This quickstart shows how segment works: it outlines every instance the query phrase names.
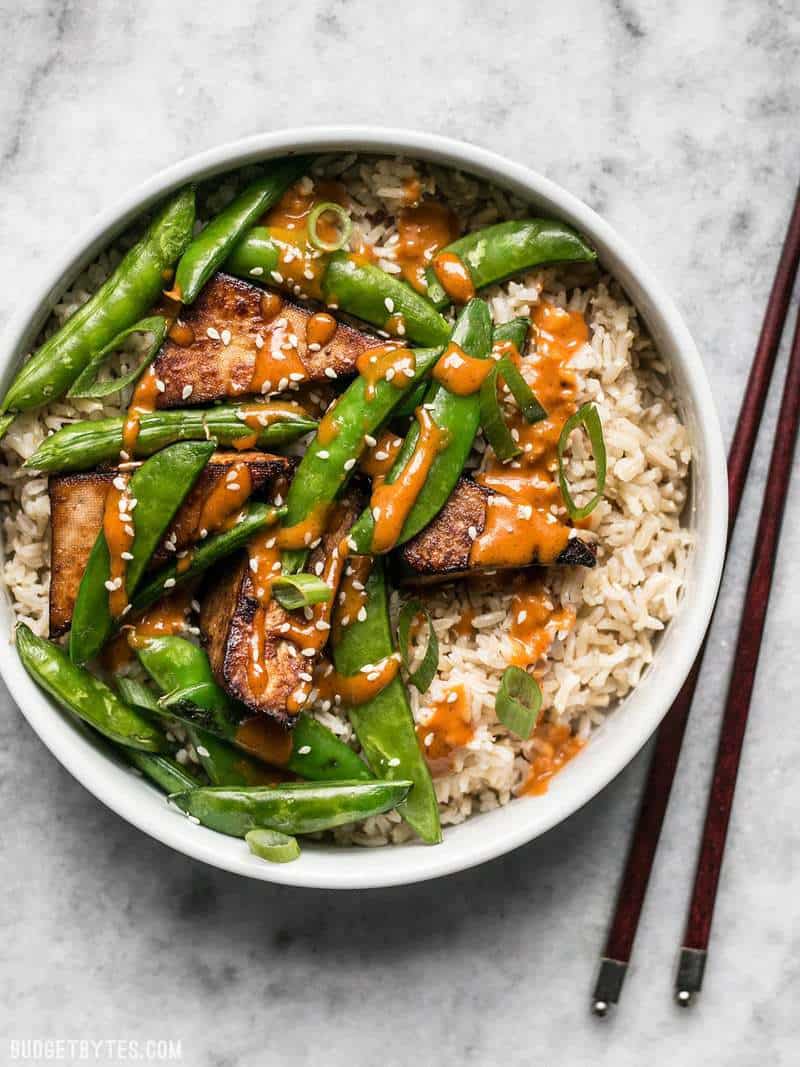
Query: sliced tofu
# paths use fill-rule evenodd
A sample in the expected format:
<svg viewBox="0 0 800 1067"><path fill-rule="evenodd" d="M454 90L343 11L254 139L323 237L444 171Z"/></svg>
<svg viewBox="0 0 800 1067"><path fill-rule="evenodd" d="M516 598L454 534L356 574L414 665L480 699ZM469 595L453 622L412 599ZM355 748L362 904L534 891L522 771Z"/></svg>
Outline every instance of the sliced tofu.
<svg viewBox="0 0 800 1067"><path fill-rule="evenodd" d="M48 485L51 509L51 574L49 624L51 637L60 636L69 628L78 588L92 548L102 526L106 497L117 470L112 468L104 471L50 476ZM234 463L246 462L250 473L251 495L260 496L285 491L281 483L288 483L292 469L292 461L284 457L258 452L218 452L213 455L176 515L164 541L153 556L151 567L163 564L172 553L165 548L166 541L175 545L174 552L181 551L197 539L199 520L203 504Z"/></svg>
<svg viewBox="0 0 800 1067"><path fill-rule="evenodd" d="M470 478L462 476L446 504L432 522L415 537L398 549L395 555L398 577L403 581L418 584L431 584L500 569L498 566L479 567L469 563L475 532L479 537L486 525L487 501L494 491L479 485ZM594 568L596 562L595 549L577 536L571 539L555 561L559 565L577 565ZM527 565L535 565L540 561L533 557Z"/></svg>
<svg viewBox="0 0 800 1067"><path fill-rule="evenodd" d="M210 279L195 302L183 311L180 329L173 332L184 344L168 338L154 362L155 373L165 387L156 400L160 408L182 407L264 391L252 388L257 354L271 351L274 344L278 353L283 342L292 346L285 363L286 373L305 374L305 380L325 382L337 377L355 376L357 359L364 350L384 344L378 337L339 321L330 340L316 351L310 351L307 339L307 325L315 312L282 296L279 313L263 306L265 296L275 299L275 295L260 287L219 272ZM298 387L296 379L280 388L282 368L278 366L267 395Z"/></svg>
<svg viewBox="0 0 800 1067"><path fill-rule="evenodd" d="M201 599L200 628L217 681L232 697L256 713L267 715L290 728L296 720L297 712L289 709L290 696L304 686L300 675L312 673L322 650L313 658L299 654L298 649L282 636L280 629L292 616L273 599L268 604L264 621L264 641L260 661L267 677L264 688L255 694L250 682L250 665L256 631L255 619L260 607L255 597L247 555L243 553L235 563L228 561L208 577ZM313 573L316 564L324 560L341 541L360 513L366 497L358 490L350 490L337 511L335 522L310 555L307 569Z"/></svg>

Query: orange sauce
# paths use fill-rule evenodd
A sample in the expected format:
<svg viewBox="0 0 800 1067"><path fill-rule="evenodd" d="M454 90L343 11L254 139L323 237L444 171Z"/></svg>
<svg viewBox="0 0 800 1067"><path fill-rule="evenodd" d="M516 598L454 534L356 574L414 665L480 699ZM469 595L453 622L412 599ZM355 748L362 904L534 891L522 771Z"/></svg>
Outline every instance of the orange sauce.
<svg viewBox="0 0 800 1067"><path fill-rule="evenodd" d="M246 387L232 387L232 392L262 393L281 392L290 387L290 383L298 383L308 378L307 371L298 351L298 340L289 328L286 318L276 318L271 321L266 329L267 335L260 347L257 347L251 380Z"/></svg>
<svg viewBox="0 0 800 1067"><path fill-rule="evenodd" d="M311 186L301 180L290 187L270 210L263 221L270 231L270 235L279 248L278 277L264 279L290 290L302 298L322 299L321 280L325 265L324 256L308 241L308 218L314 207L323 202L333 202L347 208L348 198L346 190L339 182L317 181ZM316 232L323 242L336 243L339 237L338 226L324 213L316 221Z"/></svg>
<svg viewBox="0 0 800 1067"><path fill-rule="evenodd" d="M494 365L490 359L478 359L467 355L459 345L451 341L435 365L432 374L433 378L446 388L450 392L460 396L467 396L478 392Z"/></svg>
<svg viewBox="0 0 800 1067"><path fill-rule="evenodd" d="M367 447L359 460L359 465L362 471L374 480L383 479L391 469L395 460L403 445L403 439L389 430L383 430L377 439L375 444Z"/></svg>
<svg viewBox="0 0 800 1067"><path fill-rule="evenodd" d="M273 720L263 715L256 715L245 719L237 726L234 741L248 752L267 763L280 767L284 767L291 757L293 746L292 733Z"/></svg>
<svg viewBox="0 0 800 1067"><path fill-rule="evenodd" d="M168 333L169 338L176 344L182 347L187 347L193 344L195 340L195 336L193 328L189 325L178 320L170 326Z"/></svg>
<svg viewBox="0 0 800 1067"><path fill-rule="evenodd" d="M465 304L475 296L475 288L470 274L466 265L456 253L443 251L434 258L432 267L437 279L447 295L454 303Z"/></svg>
<svg viewBox="0 0 800 1067"><path fill-rule="evenodd" d="M252 480L249 466L246 462L236 461L228 466L224 473L219 477L203 502L197 526L198 533L202 536L202 531L207 531L206 535L229 528L252 493Z"/></svg>
<svg viewBox="0 0 800 1067"><path fill-rule="evenodd" d="M137 383L129 405L123 429L122 444L123 459L130 458L134 456L139 433L141 416L154 411L159 390L157 376L152 363L142 375Z"/></svg>
<svg viewBox="0 0 800 1067"><path fill-rule="evenodd" d="M396 246L396 261L401 268L402 276L418 291L426 293L425 270L439 250L453 241L459 234L457 219L450 209L435 201L424 201L417 206L402 210L399 214L397 223L399 239Z"/></svg>
<svg viewBox="0 0 800 1067"><path fill-rule="evenodd" d="M309 318L306 328L306 339L309 346L315 351L325 347L333 338L338 326L336 319L326 312L318 312Z"/></svg>
<svg viewBox="0 0 800 1067"><path fill-rule="evenodd" d="M471 608L464 608L461 613L458 620L453 627L456 633L460 637L466 637L470 636L474 633L473 620L475 618L476 612Z"/></svg>
<svg viewBox="0 0 800 1067"><path fill-rule="evenodd" d="M309 547L324 533L331 505L320 503L313 507L307 517L294 525L283 527L278 534L278 546L285 549L301 549Z"/></svg>
<svg viewBox="0 0 800 1067"><path fill-rule="evenodd" d="M404 180L403 185L403 201L408 207L416 206L422 198L423 191L421 182L415 177L409 177Z"/></svg>
<svg viewBox="0 0 800 1067"><path fill-rule="evenodd" d="M102 666L112 675L132 661L134 648L148 638L179 634L183 632L191 593L186 589L180 589L162 598L130 623L126 623L119 634L110 641L102 652Z"/></svg>
<svg viewBox="0 0 800 1067"><path fill-rule="evenodd" d="M248 542L248 551L250 578L256 599L261 607L266 607L272 597L272 582L281 574L280 561L280 552L275 531L270 528L259 532Z"/></svg>
<svg viewBox="0 0 800 1067"><path fill-rule="evenodd" d="M404 388L415 374L416 363L413 351L396 343L390 342L385 345L365 350L358 356L356 364L359 374L364 381L365 400L369 403L375 398L378 382L388 381L397 389Z"/></svg>
<svg viewBox="0 0 800 1067"><path fill-rule="evenodd" d="M416 732L420 746L434 774L446 773L450 765L450 757L452 752L467 745L474 738L474 730L471 724L470 705L469 698L463 685L456 685L449 689L445 698L431 705L431 714L427 721L416 726Z"/></svg>
<svg viewBox="0 0 800 1067"><path fill-rule="evenodd" d="M348 706L358 706L366 703L375 697L398 676L400 661L399 654L393 653L372 666L369 672L362 671L352 676L344 676L335 671L329 663L318 675L315 681L318 690L320 700Z"/></svg>
<svg viewBox="0 0 800 1067"><path fill-rule="evenodd" d="M122 615L128 605L128 596L126 586L127 565L135 535L135 529L133 523L133 513L130 509L131 496L129 492L127 479L118 475L115 482L121 477L126 486L123 490L114 485L110 486L105 502L103 521L103 530L110 558L109 577L107 587L109 594L108 599L110 615L116 619Z"/></svg>
<svg viewBox="0 0 800 1067"><path fill-rule="evenodd" d="M512 463L502 464L490 453L484 471L475 476L478 483L496 492L489 500L484 531L473 543L470 559L473 564L488 566L522 566L534 562L553 563L569 540L569 528L553 512L553 508L560 510L562 502L557 480L557 445L563 425L576 408L576 377L567 364L588 338L588 329L583 315L576 311L568 311L543 302L535 310L533 318L536 354L519 363L529 384L547 412L546 418L530 426L516 409L507 422L523 453ZM517 361L518 356L512 346L504 351Z"/></svg>
<svg viewBox="0 0 800 1067"><path fill-rule="evenodd" d="M265 323L269 323L276 319L283 307L284 302L280 294L270 291L266 291L262 293L260 300L260 311L262 319Z"/></svg>
<svg viewBox="0 0 800 1067"><path fill-rule="evenodd" d="M547 653L557 633L571 629L575 621L575 612L569 608L556 608L549 593L535 580L519 585L512 599L510 611L512 618L509 634L514 648L510 663L524 669L537 664Z"/></svg>
<svg viewBox="0 0 800 1067"><path fill-rule="evenodd" d="M419 435L413 452L398 476L391 484L384 482L373 487L370 504L374 521L374 527L371 546L372 551L378 553L389 551L397 542L405 521L425 483L434 460L446 442L448 436L438 426L425 408L420 406L415 413L420 429Z"/></svg>
<svg viewBox="0 0 800 1067"><path fill-rule="evenodd" d="M541 795L547 792L550 779L581 751L586 743L571 734L569 726L563 724L541 723L535 729L531 738L532 754L530 758L531 768L528 779L518 792L529 795Z"/></svg>

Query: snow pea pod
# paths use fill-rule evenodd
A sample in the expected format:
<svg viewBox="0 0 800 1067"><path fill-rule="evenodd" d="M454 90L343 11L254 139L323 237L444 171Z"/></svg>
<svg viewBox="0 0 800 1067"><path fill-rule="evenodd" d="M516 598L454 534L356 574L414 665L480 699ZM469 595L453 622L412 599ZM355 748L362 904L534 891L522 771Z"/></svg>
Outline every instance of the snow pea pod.
<svg viewBox="0 0 800 1067"><path fill-rule="evenodd" d="M203 649L180 637L166 636L146 640L136 651L144 668L166 696L160 703L160 713L177 719L188 726L215 735L234 747L229 763L245 752L274 767L280 767L310 780L353 779L369 780L372 776L366 766L356 753L313 717L305 713L299 715L291 733L259 716L249 716L247 711L230 699L214 678L207 655Z"/></svg>
<svg viewBox="0 0 800 1067"><path fill-rule="evenodd" d="M173 517L215 449L214 442L181 442L161 451L146 461L131 477L128 489L129 495L137 501L133 522L135 532L125 572L125 586L129 599L133 595L149 561L165 533ZM76 663L83 664L96 655L113 631L115 622L111 612L108 593L111 574L111 556L105 530L101 529L90 554L78 591L72 618L69 649L70 658Z"/></svg>
<svg viewBox="0 0 800 1067"><path fill-rule="evenodd" d="M434 380L428 387L423 403L437 427L448 435L446 442L433 459L424 486L417 496L403 524L397 544L407 541L428 524L446 503L464 467L479 425L479 394L456 395ZM451 341L468 356L477 359L486 359L490 355L492 340L492 323L488 306L483 300L472 300L462 311L453 330ZM375 522L371 508L366 508L350 532L350 539L356 553L369 555L372 550ZM386 480L388 485L397 480L414 452L420 432L419 422L414 422Z"/></svg>
<svg viewBox="0 0 800 1067"><path fill-rule="evenodd" d="M522 356L530 324L530 318L520 316L494 327L492 335L493 346L503 342L509 342L514 345L518 353Z"/></svg>
<svg viewBox="0 0 800 1067"><path fill-rule="evenodd" d="M199 232L183 253L176 271L173 289L169 295L185 304L192 304L208 279L226 258L237 241L282 194L289 185L303 174L310 160L299 157L276 161L268 166L267 172L252 182Z"/></svg>
<svg viewBox="0 0 800 1067"><path fill-rule="evenodd" d="M314 429L317 424L300 406L291 402L273 401L259 404L221 405L210 409L162 410L141 415L135 453L137 457L147 456L177 441L214 439L219 445L231 445L238 441L254 439L251 446L264 448L289 443ZM86 470L105 462L113 462L121 451L125 418L121 416L96 420L87 420L66 425L42 442L37 451L23 464L27 468L51 472Z"/></svg>
<svg viewBox="0 0 800 1067"><path fill-rule="evenodd" d="M250 502L243 509L241 519L230 529L210 537L196 545L192 550L189 564L180 571L177 563L166 566L148 578L138 589L132 599L132 611L137 612L148 608L170 590L200 575L221 559L244 547L252 535L274 524L282 514L282 510L260 502Z"/></svg>
<svg viewBox="0 0 800 1067"><path fill-rule="evenodd" d="M385 272L375 265L364 263L344 250L322 255L319 260L323 265L320 277L321 291L326 302L378 328L415 344L430 347L444 344L449 336L450 326L427 298L402 281ZM266 227L255 227L236 245L225 264L226 270L247 280L261 279L275 284L274 272L280 275L281 248ZM285 244L284 235L280 235L281 244Z"/></svg>
<svg viewBox="0 0 800 1067"><path fill-rule="evenodd" d="M170 799L185 813L199 820L204 826L232 836L243 837L251 830L264 827L277 830L290 835L314 833L350 823L379 814L398 806L408 793L412 783L404 780L384 781L356 781L287 783L277 787L204 787L171 795Z"/></svg>
<svg viewBox="0 0 800 1067"><path fill-rule="evenodd" d="M109 739L127 747L158 753L165 747L164 738L160 731L134 709L121 701L111 689L88 671L74 664L60 647L35 635L26 624L19 623L15 633L15 643L22 663L35 682L53 697L62 707L71 712Z"/></svg>
<svg viewBox="0 0 800 1067"><path fill-rule="evenodd" d="M96 354L127 328L139 321L157 299L163 287L165 274L179 257L191 239L195 213L194 187L187 187L174 196L156 217L144 235L129 251L105 283L56 333L51 336L23 366L0 404L0 411L24 411L41 406L63 395Z"/></svg>
<svg viewBox="0 0 800 1067"><path fill-rule="evenodd" d="M361 375L353 381L321 423L317 434L306 451L289 489L284 527L301 526L315 511L321 516L326 506L330 505L348 478L366 444L365 437L376 433L405 395L430 373L442 351L438 349L412 349L415 361L413 377L404 377L401 388L396 385L396 378L391 381L382 378L371 387Z"/></svg>
<svg viewBox="0 0 800 1067"><path fill-rule="evenodd" d="M426 272L427 295L436 308L443 309L453 302L436 275L437 260L440 264L447 258L452 258L465 269L473 290L478 290L536 266L564 262L589 262L597 259L594 250L567 224L554 220L538 218L503 222L465 235L439 251Z"/></svg>
<svg viewBox="0 0 800 1067"><path fill-rule="evenodd" d="M442 840L437 800L428 768L419 746L405 687L401 679L397 677L369 702L348 709L348 714L370 767L380 778L390 780L407 779L414 783L407 797L398 807L399 812L425 842L435 844ZM351 621L347 627L334 626L333 660L338 673L347 676L356 675L365 664L379 662L394 651L388 608L388 596L383 559L376 558L366 584L366 617L361 621Z"/></svg>

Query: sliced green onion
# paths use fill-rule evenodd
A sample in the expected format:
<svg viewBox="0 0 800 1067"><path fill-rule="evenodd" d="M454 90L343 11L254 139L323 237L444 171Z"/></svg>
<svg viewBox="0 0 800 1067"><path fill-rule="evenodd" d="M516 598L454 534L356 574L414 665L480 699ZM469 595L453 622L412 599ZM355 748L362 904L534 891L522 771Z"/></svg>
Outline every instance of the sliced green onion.
<svg viewBox="0 0 800 1067"><path fill-rule="evenodd" d="M134 678L122 677L117 680L117 688L121 697L124 702L137 708L157 713L161 710L156 695L145 684Z"/></svg>
<svg viewBox="0 0 800 1067"><path fill-rule="evenodd" d="M408 674L408 681L422 693L427 691L438 669L439 657L439 645L430 614L419 600L414 599L405 604L398 619L398 640L402 662ZM410 631L412 620L421 615L427 623L428 631L427 646L422 661L415 671L410 671Z"/></svg>
<svg viewBox="0 0 800 1067"><path fill-rule="evenodd" d="M273 581L272 586L273 595L280 605L287 610L294 610L311 605L330 601L332 594L331 588L319 578L306 572L293 575L283 575Z"/></svg>
<svg viewBox="0 0 800 1067"><path fill-rule="evenodd" d="M339 204L332 202L322 202L314 207L308 218L308 239L313 246L322 252L334 252L346 247L352 232L352 222L349 215ZM335 215L339 225L339 236L335 242L326 241L317 233L317 224L322 215L329 213Z"/></svg>
<svg viewBox="0 0 800 1067"><path fill-rule="evenodd" d="M504 356L496 365L497 372L505 381L525 419L530 425L546 418L547 413L516 366L510 358Z"/></svg>
<svg viewBox="0 0 800 1067"><path fill-rule="evenodd" d="M154 359L167 334L167 319L163 316L152 316L140 320L132 326L122 331L107 345L94 355L89 363L72 385L67 394L71 398L101 398L120 391L135 382ZM146 351L140 363L132 370L122 376L101 381L97 381L97 375L107 355L119 348L126 338L135 333L152 333L153 341Z"/></svg>
<svg viewBox="0 0 800 1067"><path fill-rule="evenodd" d="M246 832L245 839L251 852L255 855L270 862L281 863L291 862L300 856L300 847L295 837L287 835L278 831L265 828L260 828Z"/></svg>
<svg viewBox="0 0 800 1067"><path fill-rule="evenodd" d="M558 446L559 482L563 500L572 519L584 519L593 511L603 496L606 478L607 457L601 421L596 408L592 403L586 403L565 422L559 438ZM579 508L573 501L567 482L563 458L572 431L582 426L586 431L591 444L595 462L596 492L589 502Z"/></svg>
<svg viewBox="0 0 800 1067"><path fill-rule="evenodd" d="M497 382L500 363L498 363L490 371L481 386L479 395L480 415L481 424L486 437L500 463L507 462L522 453L522 449L515 442L505 421L500 401L497 394Z"/></svg>
<svg viewBox="0 0 800 1067"><path fill-rule="evenodd" d="M542 703L542 694L539 686L534 677L519 667L509 666L503 674L499 690L496 697L495 708L498 720L513 733L523 739L527 739L536 723Z"/></svg>

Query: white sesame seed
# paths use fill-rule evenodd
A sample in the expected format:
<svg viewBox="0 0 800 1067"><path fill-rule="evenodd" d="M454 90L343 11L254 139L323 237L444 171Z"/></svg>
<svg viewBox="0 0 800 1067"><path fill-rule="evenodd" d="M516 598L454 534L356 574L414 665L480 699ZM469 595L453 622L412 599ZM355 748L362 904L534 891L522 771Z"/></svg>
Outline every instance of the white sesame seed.
<svg viewBox="0 0 800 1067"><path fill-rule="evenodd" d="M296 752L300 755L308 755L311 751L311 746L305 745L300 747Z"/></svg>
<svg viewBox="0 0 800 1067"><path fill-rule="evenodd" d="M290 623L286 622L282 624L278 628L280 633L286 633L291 629Z"/></svg>
<svg viewBox="0 0 800 1067"><path fill-rule="evenodd" d="M369 447L374 447L377 443L376 438L368 434L365 434L364 439L365 444Z"/></svg>
<svg viewBox="0 0 800 1067"><path fill-rule="evenodd" d="M208 750L202 745L198 745L196 748L197 755L201 757L207 758L210 754Z"/></svg>
<svg viewBox="0 0 800 1067"><path fill-rule="evenodd" d="M317 452L317 457L324 460L328 459L330 455L329 451L322 449Z"/></svg>
<svg viewBox="0 0 800 1067"><path fill-rule="evenodd" d="M123 560L128 561L133 560L134 558L133 554L127 551L123 551L120 555Z"/></svg>
<svg viewBox="0 0 800 1067"><path fill-rule="evenodd" d="M387 460L389 457L388 451L380 450L375 453L375 459L379 461Z"/></svg>
<svg viewBox="0 0 800 1067"><path fill-rule="evenodd" d="M164 583L164 588L173 588L176 584L176 578L168 578Z"/></svg>
<svg viewBox="0 0 800 1067"><path fill-rule="evenodd" d="M351 458L344 462L344 470L347 471L351 470L356 464L356 458Z"/></svg>
<svg viewBox="0 0 800 1067"><path fill-rule="evenodd" d="M434 734L432 731L425 735L424 742L423 742L426 747L429 747L432 743L434 739Z"/></svg>
<svg viewBox="0 0 800 1067"><path fill-rule="evenodd" d="M164 393L166 389L165 383L160 379L156 379L155 384L157 389L159 393Z"/></svg>
<svg viewBox="0 0 800 1067"><path fill-rule="evenodd" d="M182 394L182 399L188 399L191 395L193 391L193 387L191 384L187 384L187 385L183 387Z"/></svg>
<svg viewBox="0 0 800 1067"><path fill-rule="evenodd" d="M366 608L362 606L359 610L357 614L357 621L362 622L366 621L367 615Z"/></svg>
<svg viewBox="0 0 800 1067"><path fill-rule="evenodd" d="M458 699L458 693L455 691L451 691L447 697L447 703L450 704L456 703Z"/></svg>
<svg viewBox="0 0 800 1067"><path fill-rule="evenodd" d="M473 540L477 539L478 533L477 528L472 524L468 529L468 534L470 539Z"/></svg>
<svg viewBox="0 0 800 1067"><path fill-rule="evenodd" d="M331 367L326 367L324 371L326 376L332 379L337 379L338 377L337 372Z"/></svg>
<svg viewBox="0 0 800 1067"><path fill-rule="evenodd" d="M255 342L257 348L262 349L264 345L264 341L263 337L260 333L256 335Z"/></svg>
<svg viewBox="0 0 800 1067"><path fill-rule="evenodd" d="M316 654L316 650L313 648L305 648L301 650L301 654L305 657L309 658L313 658Z"/></svg>
<svg viewBox="0 0 800 1067"><path fill-rule="evenodd" d="M376 506L372 510L373 518L376 522L380 520L381 512L381 508Z"/></svg>
<svg viewBox="0 0 800 1067"><path fill-rule="evenodd" d="M322 619L316 620L315 627L319 632L328 632L331 628L330 624L326 621Z"/></svg>
<svg viewBox="0 0 800 1067"><path fill-rule="evenodd" d="M393 757L388 760L388 766L395 767L400 766L400 759L397 757Z"/></svg>
<svg viewBox="0 0 800 1067"><path fill-rule="evenodd" d="M251 268L249 272L251 276L255 276L257 277L262 276L264 272L263 267L257 266L252 268Z"/></svg>
<svg viewBox="0 0 800 1067"><path fill-rule="evenodd" d="M288 378L284 377L279 380L278 386L278 391L280 392L285 390L288 388L289 382Z"/></svg>
<svg viewBox="0 0 800 1067"><path fill-rule="evenodd" d="M214 340L220 340L220 332L213 327L209 327L206 332L208 337Z"/></svg>
<svg viewBox="0 0 800 1067"><path fill-rule="evenodd" d="M304 380L305 376L302 372L292 372L289 376L290 381L299 382Z"/></svg>
<svg viewBox="0 0 800 1067"><path fill-rule="evenodd" d="M391 314L394 310L394 306L395 308L394 302L391 297L386 297L384 300L384 304L387 310Z"/></svg>
<svg viewBox="0 0 800 1067"><path fill-rule="evenodd" d="M317 342L313 342L308 345L308 350L312 352L317 352L321 350L321 344Z"/></svg>
<svg viewBox="0 0 800 1067"><path fill-rule="evenodd" d="M518 612L516 619L517 625L522 625L527 618L527 611L523 609Z"/></svg>
<svg viewBox="0 0 800 1067"><path fill-rule="evenodd" d="M282 284L284 280L283 275L277 271L273 270L269 272L271 277L277 284Z"/></svg>
<svg viewBox="0 0 800 1067"><path fill-rule="evenodd" d="M396 369L393 367L389 367L386 372L385 377L385 381L392 381L396 373Z"/></svg>
<svg viewBox="0 0 800 1067"><path fill-rule="evenodd" d="M122 492L126 489L126 481L121 477L118 476L114 478L112 483L113 487Z"/></svg>
<svg viewBox="0 0 800 1067"><path fill-rule="evenodd" d="M372 682L377 681L380 677L380 671L371 671L367 676L367 681Z"/></svg>

